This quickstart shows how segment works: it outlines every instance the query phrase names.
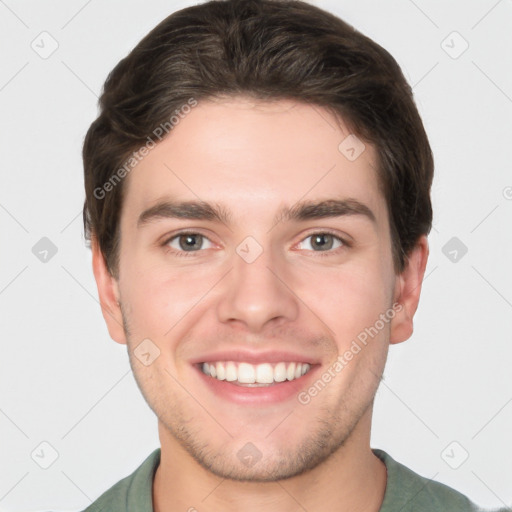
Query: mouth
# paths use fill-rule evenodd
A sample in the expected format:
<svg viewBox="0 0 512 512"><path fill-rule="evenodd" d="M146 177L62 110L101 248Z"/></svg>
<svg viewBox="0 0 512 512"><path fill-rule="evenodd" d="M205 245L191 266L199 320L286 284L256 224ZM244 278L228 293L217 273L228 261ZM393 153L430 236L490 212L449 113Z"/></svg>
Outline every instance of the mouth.
<svg viewBox="0 0 512 512"><path fill-rule="evenodd" d="M292 362L285 362L253 364L246 362L224 361L218 361L216 362L204 362L199 364L202 373L219 381L225 381L235 385L246 387L266 387L285 382L299 379L310 371L311 367L310 363Z"/></svg>
<svg viewBox="0 0 512 512"><path fill-rule="evenodd" d="M237 354L237 360L222 359L218 360L198 361L194 365L201 380L208 390L218 398L233 403L258 406L281 403L288 400L295 400L300 392L307 387L316 372L321 365L313 362L286 360L280 360L274 357L272 362L259 357L253 362L243 361L243 355Z"/></svg>

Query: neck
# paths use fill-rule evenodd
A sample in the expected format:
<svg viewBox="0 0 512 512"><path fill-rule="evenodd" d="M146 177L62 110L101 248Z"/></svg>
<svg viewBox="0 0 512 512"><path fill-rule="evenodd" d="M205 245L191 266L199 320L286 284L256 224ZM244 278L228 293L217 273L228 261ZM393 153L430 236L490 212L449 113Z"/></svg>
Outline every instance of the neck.
<svg viewBox="0 0 512 512"><path fill-rule="evenodd" d="M288 479L272 482L239 482L220 478L204 468L190 456L163 425L159 424L161 447L161 461L155 475L153 487L154 512L170 512L174 510L195 511L199 512L203 510L228 512L242 510L247 512L260 511L264 505L277 512L291 512L301 508L311 512L330 510L342 512L355 511L378 512L384 497L387 478L385 464L371 451L369 443L371 416L371 409L363 417L344 444L324 462L308 472Z"/></svg>

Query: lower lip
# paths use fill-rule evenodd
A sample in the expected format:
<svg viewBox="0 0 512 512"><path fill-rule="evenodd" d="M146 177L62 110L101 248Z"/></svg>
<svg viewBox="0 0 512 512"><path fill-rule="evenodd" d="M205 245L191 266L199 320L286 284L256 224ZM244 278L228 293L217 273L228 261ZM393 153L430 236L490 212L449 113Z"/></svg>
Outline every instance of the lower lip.
<svg viewBox="0 0 512 512"><path fill-rule="evenodd" d="M218 396L224 399L237 403L250 404L275 403L285 401L297 396L300 392L306 389L312 375L318 369L319 365L313 365L307 373L299 378L291 381L285 381L281 383L274 383L274 385L253 387L237 385L227 381L218 379L205 375L197 365L196 369L205 384Z"/></svg>

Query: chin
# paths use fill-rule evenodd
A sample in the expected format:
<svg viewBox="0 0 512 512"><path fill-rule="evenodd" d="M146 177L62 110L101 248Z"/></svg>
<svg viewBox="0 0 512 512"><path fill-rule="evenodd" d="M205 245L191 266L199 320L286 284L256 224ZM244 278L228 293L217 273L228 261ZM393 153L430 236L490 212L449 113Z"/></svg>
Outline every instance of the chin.
<svg viewBox="0 0 512 512"><path fill-rule="evenodd" d="M253 442L247 440L249 436L244 435L244 440L235 438L216 446L212 446L211 439L207 440L207 433L191 432L184 430L179 431L178 441L187 452L202 468L220 478L242 482L272 482L292 478L306 473L314 469L328 459L344 444L350 433L347 429L341 429L334 433L329 429L321 428L316 424L316 432L313 428L308 429L309 435L303 440L298 439L292 440L288 437L282 435L279 439L270 440L261 437Z"/></svg>

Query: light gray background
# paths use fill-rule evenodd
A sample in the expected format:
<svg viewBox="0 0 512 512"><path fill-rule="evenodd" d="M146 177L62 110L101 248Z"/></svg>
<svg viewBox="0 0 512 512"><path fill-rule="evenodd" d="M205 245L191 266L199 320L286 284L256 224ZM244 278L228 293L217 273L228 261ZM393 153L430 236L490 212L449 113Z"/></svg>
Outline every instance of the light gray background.
<svg viewBox="0 0 512 512"><path fill-rule="evenodd" d="M131 374L125 347L111 342L100 313L89 253L84 244L80 210L84 199L80 150L85 132L96 115L97 96L109 71L149 30L170 13L193 3L189 1L55 0L0 0L0 106L1 110L0 273L1 348L0 367L0 510L80 510L122 477L133 471L158 443L155 417L142 399ZM334 12L389 50L399 62L413 87L435 155L436 171L433 189L434 225L430 238L431 253L412 339L391 348L388 365L376 401L372 444L423 475L455 487L483 506L512 505L512 275L509 268L512 260L512 0L450 1L374 0L324 1L314 3ZM48 237L59 251L46 262L39 261L31 249L42 237ZM464 256L445 255L442 248L455 236L469 249ZM50 50L54 38L59 48L45 60L39 55ZM40 467L52 461L52 449L59 457L47 470Z"/></svg>

